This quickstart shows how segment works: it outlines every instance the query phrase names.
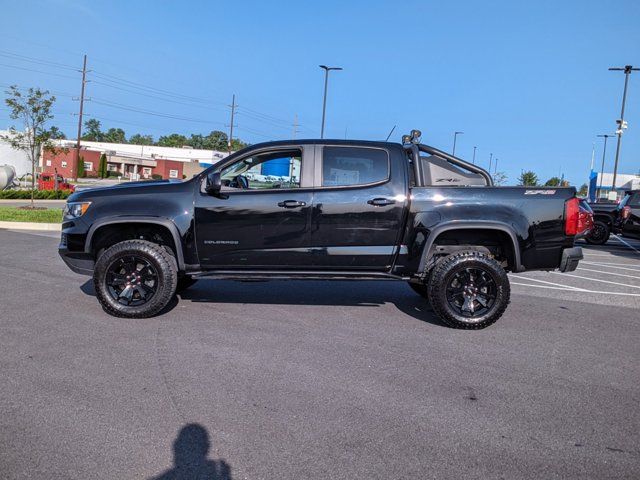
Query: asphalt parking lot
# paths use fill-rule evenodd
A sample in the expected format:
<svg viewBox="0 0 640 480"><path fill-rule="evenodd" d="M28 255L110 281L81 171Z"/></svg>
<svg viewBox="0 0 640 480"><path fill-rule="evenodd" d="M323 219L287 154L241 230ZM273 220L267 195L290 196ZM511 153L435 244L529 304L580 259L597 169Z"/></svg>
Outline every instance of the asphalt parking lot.
<svg viewBox="0 0 640 480"><path fill-rule="evenodd" d="M162 317L134 321L113 318L101 312L88 279L70 272L56 254L57 234L0 231L0 477L12 479L210 478L239 479L469 478L488 479L640 478L640 242L614 238L604 247L585 246L585 259L573 274L537 272L512 275L512 301L504 317L487 330L471 332L447 329L432 315L424 300L404 284L391 282L291 282L249 283L203 280L184 293Z"/></svg>

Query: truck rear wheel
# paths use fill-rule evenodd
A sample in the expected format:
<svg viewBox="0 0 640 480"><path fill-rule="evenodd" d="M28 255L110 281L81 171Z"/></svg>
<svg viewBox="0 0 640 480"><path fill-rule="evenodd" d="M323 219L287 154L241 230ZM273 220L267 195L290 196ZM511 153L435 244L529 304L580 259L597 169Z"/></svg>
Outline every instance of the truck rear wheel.
<svg viewBox="0 0 640 480"><path fill-rule="evenodd" d="M160 312L168 303L175 294L178 279L176 258L162 246L143 240L128 240L116 244L107 249L98 259L95 266L93 280L98 300L106 312L114 316L130 318L143 318L150 317Z"/></svg>
<svg viewBox="0 0 640 480"><path fill-rule="evenodd" d="M600 220L596 220L591 231L589 233L584 239L590 244L599 245L605 244L608 240L610 236L610 228L608 224Z"/></svg>
<svg viewBox="0 0 640 480"><path fill-rule="evenodd" d="M510 292L510 286L506 272L498 262L483 252L468 250L454 253L440 260L432 270L428 287L428 294L434 312L446 323L451 327L463 329L482 329L492 324L502 316L509 302Z"/></svg>

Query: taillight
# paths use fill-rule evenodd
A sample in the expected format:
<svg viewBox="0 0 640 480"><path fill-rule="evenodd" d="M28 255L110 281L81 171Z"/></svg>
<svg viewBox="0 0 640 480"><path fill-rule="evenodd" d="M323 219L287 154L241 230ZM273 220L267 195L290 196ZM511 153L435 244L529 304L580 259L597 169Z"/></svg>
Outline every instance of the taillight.
<svg viewBox="0 0 640 480"><path fill-rule="evenodd" d="M629 206L624 206L621 213L621 218L624 220L628 219L630 217L631 209Z"/></svg>
<svg viewBox="0 0 640 480"><path fill-rule="evenodd" d="M565 234L569 236L575 236L578 232L579 204L579 199L574 197L570 199L565 202Z"/></svg>

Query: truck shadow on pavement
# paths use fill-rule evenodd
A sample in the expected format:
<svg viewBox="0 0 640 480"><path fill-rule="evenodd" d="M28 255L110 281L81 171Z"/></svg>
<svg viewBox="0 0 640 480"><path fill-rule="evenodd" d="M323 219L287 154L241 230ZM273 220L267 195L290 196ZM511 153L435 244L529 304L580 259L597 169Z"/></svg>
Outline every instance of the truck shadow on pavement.
<svg viewBox="0 0 640 480"><path fill-rule="evenodd" d="M411 290L409 286L399 282L373 281L354 282L350 281L267 281L263 282L253 281L237 281L202 279L188 289L179 294L180 300L201 303L276 305L334 306L379 307L387 303L392 303L403 313L424 322L439 326L447 327L432 311L428 301Z"/></svg>
<svg viewBox="0 0 640 480"><path fill-rule="evenodd" d="M183 426L173 444L174 462L174 467L158 476L152 477L148 480L193 480L197 479L208 480L232 480L231 468L224 459L212 460L207 458L211 446L207 430L202 425L193 423Z"/></svg>
<svg viewBox="0 0 640 480"><path fill-rule="evenodd" d="M411 290L409 286L401 282L381 281L364 281L360 282L344 281L320 281L310 280L288 281L241 281L201 279L193 286L174 297L158 316L171 312L182 301L198 303L269 305L343 306L366 307L380 307L387 303L392 303L403 313L421 321L435 325L448 328L432 311L428 301ZM96 296L92 280L88 280L80 288L83 293L90 296Z"/></svg>

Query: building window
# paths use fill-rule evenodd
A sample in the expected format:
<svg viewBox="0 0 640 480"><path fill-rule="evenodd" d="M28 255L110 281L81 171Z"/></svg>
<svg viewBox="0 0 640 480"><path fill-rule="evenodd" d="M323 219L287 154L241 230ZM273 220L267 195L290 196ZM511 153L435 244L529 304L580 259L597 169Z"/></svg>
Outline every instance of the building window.
<svg viewBox="0 0 640 480"><path fill-rule="evenodd" d="M118 166L115 164L108 163L107 166L107 171L112 172L114 172L118 171Z"/></svg>
<svg viewBox="0 0 640 480"><path fill-rule="evenodd" d="M150 177L152 173L152 169L149 167L143 167L142 171L143 175L145 178L149 178Z"/></svg>
<svg viewBox="0 0 640 480"><path fill-rule="evenodd" d="M85 160L84 165L85 172L86 171L92 171L93 167L93 163L91 162L86 162Z"/></svg>
<svg viewBox="0 0 640 480"><path fill-rule="evenodd" d="M51 160L46 160L46 165L47 167L51 167L52 163Z"/></svg>
<svg viewBox="0 0 640 480"><path fill-rule="evenodd" d="M67 167L67 163L66 161L62 161L61 164L62 168L66 168Z"/></svg>
<svg viewBox="0 0 640 480"><path fill-rule="evenodd" d="M178 170L169 170L169 178L178 178Z"/></svg>

